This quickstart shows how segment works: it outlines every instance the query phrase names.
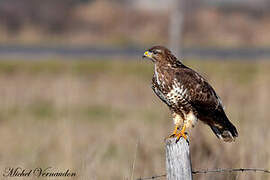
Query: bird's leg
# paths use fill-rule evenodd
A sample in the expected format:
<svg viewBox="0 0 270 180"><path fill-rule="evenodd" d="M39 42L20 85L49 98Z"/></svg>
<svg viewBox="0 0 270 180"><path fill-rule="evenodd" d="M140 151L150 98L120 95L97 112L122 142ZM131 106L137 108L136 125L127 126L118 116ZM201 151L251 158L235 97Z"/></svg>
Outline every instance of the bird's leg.
<svg viewBox="0 0 270 180"><path fill-rule="evenodd" d="M186 128L186 124L184 124L182 128L178 133L179 127L178 123L177 125L176 123L175 128L172 134L170 135L166 138L165 139L169 138L176 137L176 144L180 139L182 136L186 141L187 139L187 133L185 132Z"/></svg>
<svg viewBox="0 0 270 180"><path fill-rule="evenodd" d="M172 134L171 135L170 134L168 138L175 137L177 134L178 128L179 130L179 124L178 126L176 123L175 128Z"/></svg>
<svg viewBox="0 0 270 180"><path fill-rule="evenodd" d="M185 132L186 128L186 125L184 124L180 132L175 134L176 138L177 136L176 144L178 142L181 137L183 137L186 141L187 139L187 137Z"/></svg>

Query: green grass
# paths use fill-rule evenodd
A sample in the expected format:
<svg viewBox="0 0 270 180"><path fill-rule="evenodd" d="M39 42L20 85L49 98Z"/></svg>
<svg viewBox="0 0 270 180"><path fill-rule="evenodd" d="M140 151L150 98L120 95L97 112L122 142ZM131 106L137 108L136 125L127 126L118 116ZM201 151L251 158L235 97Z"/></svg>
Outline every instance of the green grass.
<svg viewBox="0 0 270 180"><path fill-rule="evenodd" d="M164 137L171 133L173 126L169 110L154 94L150 87L153 70L153 66L150 61L136 60L132 61L118 60L97 60L87 61L83 60L69 61L51 59L40 61L0 61L0 79L1 85L0 92L1 96L0 107L0 140L2 144L0 155L1 160L0 169L10 164L22 164L27 167L46 166L73 168L77 170L80 176L76 179L122 179L130 176L136 145L139 141L134 172L134 177L150 177L157 174L162 174L165 170L163 142ZM269 144L270 134L267 130L269 126L269 97L270 87L268 83L270 79L270 62L266 61L249 62L239 61L222 61L189 59L184 62L207 77L220 96L226 108L226 112L239 131L239 137L235 143L227 144L220 142L206 126L200 122L190 134L190 143L193 169L247 167L260 167L269 168L270 150L264 145ZM196 175L196 179L204 180L209 179L229 179L233 177L227 174L213 175ZM238 180L269 179L267 175L251 174L239 175ZM256 150L260 148L260 153Z"/></svg>
<svg viewBox="0 0 270 180"><path fill-rule="evenodd" d="M13 61L3 60L0 61L0 73L5 74L9 74L23 72L30 74L44 73L55 74L67 73L71 73L75 75L92 75L96 74L117 75L135 75L139 77L148 77L153 73L152 64L153 63L140 59L124 61L126 60L114 61L106 60L100 60L96 59L89 61L85 59L76 61L68 60L69 61L50 59L52 60L28 61L24 61L22 60L18 61L12 60ZM210 75L214 74L221 77L229 75L238 78L243 79L247 76L252 77L262 70L259 62L247 62L242 60L236 61L229 60L225 61L205 60L187 59L189 60L184 60L184 63L204 73L210 73ZM265 62L265 66L269 68L270 67L270 63Z"/></svg>

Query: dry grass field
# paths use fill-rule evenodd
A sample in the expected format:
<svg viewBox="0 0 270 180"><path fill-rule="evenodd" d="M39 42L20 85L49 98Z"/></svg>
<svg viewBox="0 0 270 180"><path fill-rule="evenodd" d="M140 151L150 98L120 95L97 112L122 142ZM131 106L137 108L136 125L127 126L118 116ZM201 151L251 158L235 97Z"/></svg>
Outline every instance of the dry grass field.
<svg viewBox="0 0 270 180"><path fill-rule="evenodd" d="M59 169L70 169L78 173L75 179L90 180L127 180L163 174L165 173L164 145L163 140L173 129L173 124L167 107L155 96L150 87L153 68L151 63L142 60L132 61L105 61L93 60L63 61L54 59L41 61L0 61L0 140L1 144L0 159L1 179L4 167L19 167L30 168L41 167L45 168L50 166ZM223 100L228 116L237 127L239 131L239 137L236 142L230 144L219 141L208 127L200 123L193 129L190 135L190 143L193 169L198 169L253 167L270 169L270 92L270 61L247 62L241 61L186 60L187 64L203 74L209 80ZM265 180L270 179L270 175L259 173L247 173L194 175L195 180L229 180L233 179L242 180ZM20 179L36 179L34 177Z"/></svg>

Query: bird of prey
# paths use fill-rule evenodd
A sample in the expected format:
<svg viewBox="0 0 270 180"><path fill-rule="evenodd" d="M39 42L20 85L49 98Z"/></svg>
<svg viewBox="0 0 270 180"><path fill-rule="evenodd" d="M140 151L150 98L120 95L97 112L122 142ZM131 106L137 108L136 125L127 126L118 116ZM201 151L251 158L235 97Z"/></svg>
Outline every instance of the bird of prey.
<svg viewBox="0 0 270 180"><path fill-rule="evenodd" d="M230 122L225 113L221 100L210 84L197 72L186 66L173 55L167 48L160 46L154 46L144 53L143 57L151 60L154 64L154 74L152 80L152 88L155 94L165 103L166 103L171 111L175 126L173 133L168 137L176 137L177 141L182 137L187 139L186 130L188 128L194 127L197 121L200 120L209 126L218 138L223 140L226 142L233 142L238 135L237 128Z"/></svg>

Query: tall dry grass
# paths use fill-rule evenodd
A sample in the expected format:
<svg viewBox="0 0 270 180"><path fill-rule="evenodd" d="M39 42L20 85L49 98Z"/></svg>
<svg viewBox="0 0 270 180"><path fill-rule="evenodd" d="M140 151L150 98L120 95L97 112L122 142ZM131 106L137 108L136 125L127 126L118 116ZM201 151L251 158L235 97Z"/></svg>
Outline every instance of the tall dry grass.
<svg viewBox="0 0 270 180"><path fill-rule="evenodd" d="M122 61L41 61L37 62L11 61L0 61L0 92L1 96L0 107L0 140L1 144L0 159L0 169L2 174L4 167L15 167L19 166L29 168L50 166L60 169L70 169L77 172L76 179L95 179L99 180L108 179L112 180L125 179L130 179L132 173L134 178L163 174L165 170L164 147L163 138L171 132L173 125L168 109L153 93L150 87L150 81L152 74L152 64L141 61L126 62ZM270 63L266 61L249 62L239 61L224 62L191 60L186 62L207 77L222 99L229 117L239 130L239 137L235 143L225 143L217 139L208 127L200 123L193 129L190 135L191 154L193 169L229 168L244 167L270 168L270 123L269 118L270 94ZM268 180L270 176L262 173L235 173L233 174L213 174L195 175L194 178L202 180L223 179L252 180L257 179Z"/></svg>

